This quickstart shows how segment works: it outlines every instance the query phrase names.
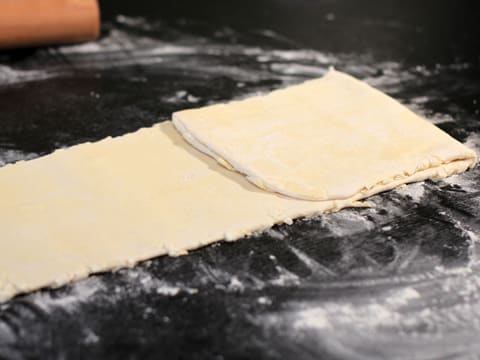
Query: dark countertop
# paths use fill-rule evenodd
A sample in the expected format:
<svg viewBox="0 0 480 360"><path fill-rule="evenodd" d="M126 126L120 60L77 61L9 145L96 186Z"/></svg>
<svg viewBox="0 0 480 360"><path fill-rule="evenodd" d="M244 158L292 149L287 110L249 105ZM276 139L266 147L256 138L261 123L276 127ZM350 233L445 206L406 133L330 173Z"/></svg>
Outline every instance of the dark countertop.
<svg viewBox="0 0 480 360"><path fill-rule="evenodd" d="M0 306L0 359L157 359L162 358L183 359L472 359L480 356L480 263L477 255L480 232L480 169L439 182L428 181L372 197L374 208L350 209L312 219L302 219L236 242L211 245L179 258L163 257L141 263L134 268L96 275L56 290L44 290L18 297ZM102 1L103 27L99 43L0 52L0 165L47 154L57 148L124 134L166 119L174 110L242 97L321 76L330 65L365 80L398 99L468 146L480 151L480 60L479 31L480 5L465 1L378 1L330 0L160 1Z"/></svg>

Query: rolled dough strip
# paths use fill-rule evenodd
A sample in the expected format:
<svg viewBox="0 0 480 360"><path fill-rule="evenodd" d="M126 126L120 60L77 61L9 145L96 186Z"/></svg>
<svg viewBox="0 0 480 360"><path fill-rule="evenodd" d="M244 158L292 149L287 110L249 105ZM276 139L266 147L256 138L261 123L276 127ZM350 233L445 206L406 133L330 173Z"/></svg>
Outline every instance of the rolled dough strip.
<svg viewBox="0 0 480 360"><path fill-rule="evenodd" d="M334 200L362 197L378 191L391 183L404 183L418 180L422 171L433 169L432 178L446 177L445 166L459 172L476 165L477 157L474 152L390 97L362 82L332 69L323 78L309 81L299 85L275 91L265 96L253 97L245 100L180 111L173 114L174 125L192 145L214 158L225 167L234 169L246 175L249 180L261 188L299 199L318 200Z"/></svg>
<svg viewBox="0 0 480 360"><path fill-rule="evenodd" d="M165 254L177 255L222 239L233 240L280 222L289 222L293 218L359 204L352 200L337 202L315 202L296 200L260 190L251 184L240 174L225 170L213 160L188 145L169 121L122 137L111 138L95 143L86 143L33 160L5 166L0 171L0 302L17 294L48 286L58 286L91 273L131 265L142 260Z"/></svg>

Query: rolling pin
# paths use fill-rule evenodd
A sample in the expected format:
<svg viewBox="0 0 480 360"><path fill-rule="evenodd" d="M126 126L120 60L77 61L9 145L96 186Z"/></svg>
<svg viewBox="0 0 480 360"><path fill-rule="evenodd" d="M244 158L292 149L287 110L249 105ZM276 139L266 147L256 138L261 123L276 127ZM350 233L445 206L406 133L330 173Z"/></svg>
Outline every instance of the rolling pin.
<svg viewBox="0 0 480 360"><path fill-rule="evenodd" d="M100 13L97 0L0 0L0 48L8 48L25 47L41 45L72 43L93 40L98 37L100 29Z"/></svg>

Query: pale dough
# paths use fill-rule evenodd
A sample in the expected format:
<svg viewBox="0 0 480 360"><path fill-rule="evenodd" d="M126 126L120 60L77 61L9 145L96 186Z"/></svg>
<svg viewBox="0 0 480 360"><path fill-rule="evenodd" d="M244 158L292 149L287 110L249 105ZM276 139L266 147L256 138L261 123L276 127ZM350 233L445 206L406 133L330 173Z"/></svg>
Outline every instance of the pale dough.
<svg viewBox="0 0 480 360"><path fill-rule="evenodd" d="M80 145L37 159L0 168L0 302L16 294L47 286L58 286L91 273L134 264L138 261L164 254L178 255L200 246L224 239L234 240L254 231L267 228L278 222L289 222L293 218L352 205L352 201L334 202L316 202L295 200L260 190L251 184L241 175L224 169L213 160L188 145L169 122L120 137Z"/></svg>
<svg viewBox="0 0 480 360"><path fill-rule="evenodd" d="M356 196L363 197L397 180L418 180L414 175L423 170L434 169L433 178L445 177L444 168L446 164L457 163L455 172L460 172L475 165L477 158L474 152L390 97L351 76L331 69L324 78L308 81L302 84L244 100L176 112L173 116L174 125L192 145L216 159L221 164L245 174L251 182L262 188L299 199L320 200L344 199Z"/></svg>
<svg viewBox="0 0 480 360"><path fill-rule="evenodd" d="M212 159L187 144L171 123L167 122L120 137L79 145L35 160L4 166L0 171L0 302L17 294L47 286L58 286L91 273L131 265L139 261L164 254L176 255L222 239L235 240L245 235L297 217L338 210L347 206L362 206L358 199L413 181L446 176L463 171L474 164L475 154L433 127L415 117L401 107L384 105L382 95L376 94L366 104L352 97L367 98L371 95L359 93L355 82L350 86L350 79L335 75L329 89L352 90L345 110L340 103L330 104L339 95L326 92L314 81L293 89L292 96L283 97L279 91L271 96L251 99L248 108L238 103L179 113L181 129L189 140L196 143L182 125L195 127L200 113L208 115L201 127L213 140L202 140L201 149L227 165L211 148L227 149L225 158L248 168L252 163L250 146L258 152L259 178L275 185L289 193L306 197L339 198L326 201L301 200L261 190L239 173L225 169ZM324 98L330 113L329 121L318 127L309 112L322 113ZM376 106L382 108L388 123L377 120ZM370 112L376 119L369 123L367 116ZM298 120L295 126L284 114ZM273 119L270 114L278 115L279 127ZM273 99L279 95L288 105ZM370 187L377 179L388 179ZM413 168L417 160L422 161L420 167ZM400 176L388 178L399 170ZM238 126L241 119L246 127Z"/></svg>

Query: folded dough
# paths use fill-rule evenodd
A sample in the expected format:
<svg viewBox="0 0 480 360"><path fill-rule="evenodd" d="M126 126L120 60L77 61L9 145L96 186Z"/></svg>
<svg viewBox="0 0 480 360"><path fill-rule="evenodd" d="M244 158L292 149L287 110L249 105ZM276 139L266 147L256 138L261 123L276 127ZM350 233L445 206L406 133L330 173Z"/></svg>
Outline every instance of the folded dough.
<svg viewBox="0 0 480 360"><path fill-rule="evenodd" d="M308 81L302 84L244 100L176 112L173 116L173 124L193 146L216 159L221 164L245 174L250 181L263 189L280 193L294 198L313 200L333 200L363 197L395 184L421 180L420 171L431 170L429 178L441 178L453 173L457 173L475 165L477 157L474 152L390 97L351 76L331 69L324 78Z"/></svg>

